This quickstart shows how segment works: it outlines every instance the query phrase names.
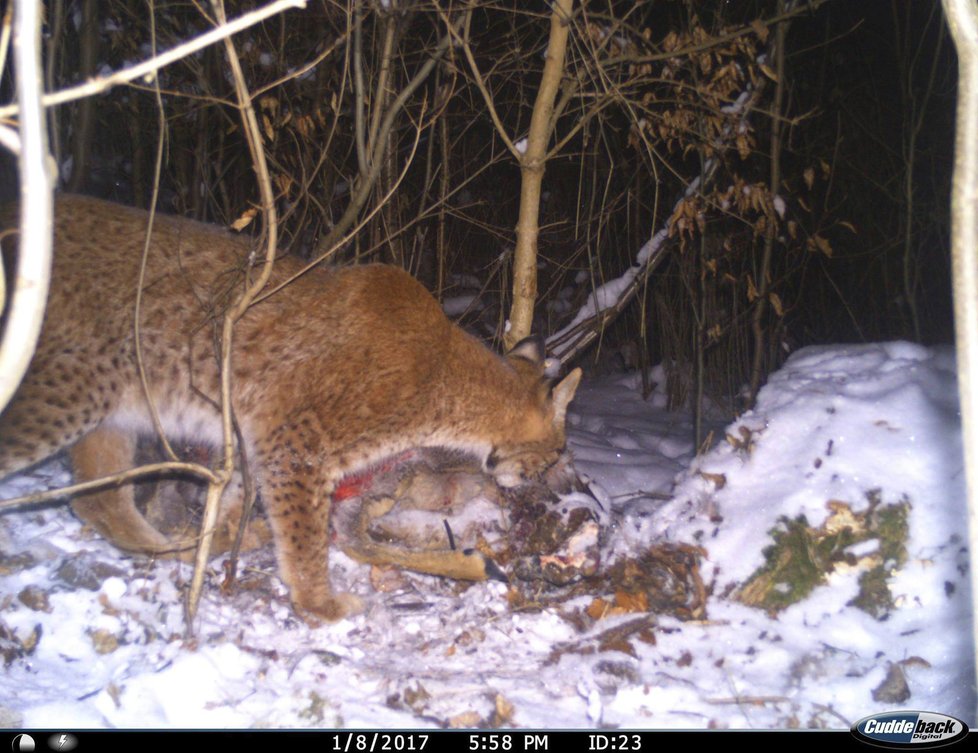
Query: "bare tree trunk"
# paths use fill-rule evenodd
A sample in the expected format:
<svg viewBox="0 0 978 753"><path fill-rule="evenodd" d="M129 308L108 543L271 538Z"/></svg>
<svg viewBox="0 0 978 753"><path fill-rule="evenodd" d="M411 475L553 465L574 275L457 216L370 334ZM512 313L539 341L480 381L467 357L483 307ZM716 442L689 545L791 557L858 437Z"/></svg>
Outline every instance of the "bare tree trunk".
<svg viewBox="0 0 978 753"><path fill-rule="evenodd" d="M132 167L131 180L131 196L134 206L141 208L148 208L148 180L146 174L146 164L147 156L144 132L143 131L141 98L137 96L132 96L128 104L130 147L130 151Z"/></svg>
<svg viewBox="0 0 978 753"><path fill-rule="evenodd" d="M773 248L777 233L777 225L772 206L770 213L765 234L762 260L757 282L759 296L754 312L752 323L754 342L754 350L750 381L749 405L753 407L766 370L765 357L767 350L765 339L764 316L766 312L770 287L770 270ZM784 86L784 46L787 23L786 21L777 25L775 45L776 84L771 127L769 187L772 196L777 197L781 180L780 158L781 154L781 112L783 104ZM784 0L778 2L778 13L782 14L785 10Z"/></svg>
<svg viewBox="0 0 978 753"><path fill-rule="evenodd" d="M436 297L441 303L444 295L447 252L446 245L446 203L450 188L450 155L447 117L444 112L439 119L441 161L439 179L439 207L437 219L437 256Z"/></svg>
<svg viewBox="0 0 978 753"><path fill-rule="evenodd" d="M978 551L978 394L978 257L978 118L978 5L972 0L942 0L959 59L958 98L952 204L952 264L958 376L963 432L969 515L969 548L972 553ZM972 593L978 588L978 557L970 556ZM978 645L978 621L972 620L973 641Z"/></svg>
<svg viewBox="0 0 978 753"><path fill-rule="evenodd" d="M95 126L95 98L87 97L79 103L76 117L73 124L72 151L72 168L71 175L66 187L68 191L78 191L83 188L88 176L91 147ZM98 44L98 30L95 0L83 0L79 33L80 41L78 74L80 79L86 80L94 77L97 60Z"/></svg>
<svg viewBox="0 0 978 753"><path fill-rule="evenodd" d="M381 209L383 220L381 228L382 237L378 238L379 242L386 243L391 263L406 269L409 267L405 252L403 235L396 232L401 226L401 204L396 191ZM397 129L391 128L386 134L379 194L379 200L394 189L399 174ZM379 94L386 104L389 99L389 90Z"/></svg>
<svg viewBox="0 0 978 753"><path fill-rule="evenodd" d="M697 258L691 271L697 281L695 292L690 285L690 299L693 303L694 343L693 394L694 432L694 447L699 453L703 440L703 423L705 384L705 351L707 343L706 327L707 307L706 277L703 272L706 249L706 236L702 233L696 250Z"/></svg>
<svg viewBox="0 0 978 753"><path fill-rule="evenodd" d="M513 298L510 314L510 326L504 337L505 347L510 348L531 333L537 288L537 248L541 189L550 139L555 127L553 116L555 99L563 76L565 55L573 0L555 0L551 17L549 44L539 91L533 109L526 146L520 162L522 178L519 217L516 229L516 245L513 264Z"/></svg>
<svg viewBox="0 0 978 753"><path fill-rule="evenodd" d="M45 60L44 89L49 92L55 90L58 84L57 77L58 65L63 47L65 10L64 5L64 0L55 0L49 4L47 12L47 19L49 26L49 34L47 42L47 51ZM48 107L45 114L47 119L49 148L57 166L62 164L62 150L60 140L60 108Z"/></svg>
<svg viewBox="0 0 978 753"><path fill-rule="evenodd" d="M919 211L916 206L915 168L918 139L928 113L928 103L935 90L935 82L942 58L940 53L944 35L943 29L938 33L937 49L931 53L930 68L926 86L917 94L915 70L925 37L934 21L938 21L936 5L922 28L914 26L911 3L901 7L896 3L893 7L893 23L896 35L895 44L899 61L902 111L901 130L901 148L905 167L903 186L902 292L910 318L913 337L918 341L922 340L919 309L920 259L915 247ZM902 24L898 14L903 11Z"/></svg>

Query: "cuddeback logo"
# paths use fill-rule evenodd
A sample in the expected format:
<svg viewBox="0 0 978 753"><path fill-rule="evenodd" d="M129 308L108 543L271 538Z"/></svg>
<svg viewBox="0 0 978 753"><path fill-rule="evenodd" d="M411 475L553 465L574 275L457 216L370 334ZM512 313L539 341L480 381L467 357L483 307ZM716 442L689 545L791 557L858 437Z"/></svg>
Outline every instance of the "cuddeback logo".
<svg viewBox="0 0 978 753"><path fill-rule="evenodd" d="M851 732L858 740L878 746L894 748L924 748L948 745L964 738L968 732L968 727L960 720L943 714L917 711L896 711L873 715L857 721L851 728Z"/></svg>

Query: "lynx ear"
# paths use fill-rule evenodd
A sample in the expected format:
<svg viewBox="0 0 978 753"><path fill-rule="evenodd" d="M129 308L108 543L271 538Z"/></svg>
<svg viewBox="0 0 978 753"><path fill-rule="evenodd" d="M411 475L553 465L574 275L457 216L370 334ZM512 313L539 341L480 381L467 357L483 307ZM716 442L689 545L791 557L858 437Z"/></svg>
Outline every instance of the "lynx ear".
<svg viewBox="0 0 978 753"><path fill-rule="evenodd" d="M566 412L567 407L572 400L579 385L582 375L582 370L578 367L572 371L560 382L552 389L552 397L554 408L554 418L555 422L563 422Z"/></svg>
<svg viewBox="0 0 978 753"><path fill-rule="evenodd" d="M538 336L532 336L523 339L519 342L506 354L507 358L514 357L518 357L527 360L536 365L543 365L545 358L545 345L542 337Z"/></svg>

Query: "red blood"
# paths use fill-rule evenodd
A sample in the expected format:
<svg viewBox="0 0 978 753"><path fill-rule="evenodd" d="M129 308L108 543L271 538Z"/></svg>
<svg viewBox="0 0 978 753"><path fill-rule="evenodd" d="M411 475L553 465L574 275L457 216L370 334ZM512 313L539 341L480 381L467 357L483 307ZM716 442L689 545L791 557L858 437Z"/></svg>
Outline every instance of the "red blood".
<svg viewBox="0 0 978 753"><path fill-rule="evenodd" d="M414 458L414 451L408 450L366 469L345 476L338 484L332 494L332 502L341 502L350 498L363 496L371 487L376 476L389 472L398 466Z"/></svg>

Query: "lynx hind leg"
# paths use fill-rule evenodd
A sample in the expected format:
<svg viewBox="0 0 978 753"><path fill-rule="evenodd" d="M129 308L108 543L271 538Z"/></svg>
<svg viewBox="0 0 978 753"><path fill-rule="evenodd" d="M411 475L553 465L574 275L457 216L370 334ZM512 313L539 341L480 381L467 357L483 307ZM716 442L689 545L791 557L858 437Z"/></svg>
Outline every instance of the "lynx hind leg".
<svg viewBox="0 0 978 753"><path fill-rule="evenodd" d="M190 546L179 553L179 557L185 561L193 561L202 523L207 494L207 483L202 479L191 476L165 477L146 484L135 483L137 510L142 513L148 523L172 542ZM245 506L245 486L240 467L236 465L234 472L223 493L210 551L214 556L231 551L236 541ZM272 539L266 522L263 518L250 516L242 535L241 552L258 548ZM180 458L211 467L217 454L206 446L184 443L174 448ZM159 442L142 438L137 444L135 466L154 463L166 458Z"/></svg>
<svg viewBox="0 0 978 753"><path fill-rule="evenodd" d="M369 529L371 521L387 514L397 503L391 497L364 498L351 530L343 532L340 538L341 549L349 556L366 564L404 568L417 572L461 580L480 581L491 579L506 581L506 577L494 562L476 549L456 550L416 550L396 545L377 542L370 535Z"/></svg>
<svg viewBox="0 0 978 753"><path fill-rule="evenodd" d="M174 543L147 522L135 505L133 484L124 484L77 496L71 503L73 511L82 521L90 525L117 547L130 552L160 554L174 553ZM71 449L70 454L77 481L81 482L99 478L130 469L134 466L136 443L135 436L103 426L84 437Z"/></svg>
<svg viewBox="0 0 978 753"><path fill-rule="evenodd" d="M278 460L267 460L261 463L263 470L261 493L274 537L280 574L290 592L290 597L296 610L307 622L334 621L362 611L361 600L352 594L332 592L329 579L328 554L330 535L330 485L313 474L302 474L295 468L288 453L283 451Z"/></svg>

